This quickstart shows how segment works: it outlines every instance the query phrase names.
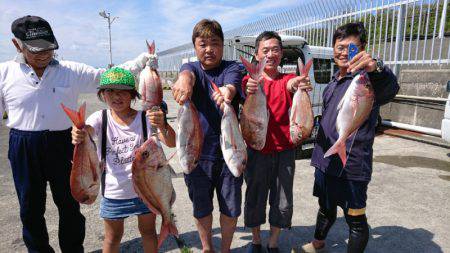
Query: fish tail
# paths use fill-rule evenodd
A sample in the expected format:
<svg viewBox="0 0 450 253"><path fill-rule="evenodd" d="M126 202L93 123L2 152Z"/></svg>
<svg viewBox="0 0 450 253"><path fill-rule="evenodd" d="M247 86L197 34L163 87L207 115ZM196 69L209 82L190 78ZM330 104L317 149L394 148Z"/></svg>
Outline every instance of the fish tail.
<svg viewBox="0 0 450 253"><path fill-rule="evenodd" d="M341 160L344 167L345 167L347 159L345 142L339 140L324 154L324 158L328 157L334 154L338 154Z"/></svg>
<svg viewBox="0 0 450 253"><path fill-rule="evenodd" d="M301 70L302 74L302 75L307 76L308 76L309 72L313 62L311 58L306 64L304 68Z"/></svg>
<svg viewBox="0 0 450 253"><path fill-rule="evenodd" d="M175 156L177 153L177 151L174 151L169 157L166 161L163 166L164 166L168 165L170 160L175 157Z"/></svg>
<svg viewBox="0 0 450 253"><path fill-rule="evenodd" d="M219 93L220 95L221 93L217 85L211 80L210 82L212 87L214 90L214 91Z"/></svg>
<svg viewBox="0 0 450 253"><path fill-rule="evenodd" d="M85 116L86 104L85 102L80 106L79 111L75 111L63 105L65 104L61 103L62 108L71 120L76 127L80 129L84 127L85 123Z"/></svg>
<svg viewBox="0 0 450 253"><path fill-rule="evenodd" d="M152 44L148 44L150 43L146 40L147 47L148 51L148 53L153 54L155 53L155 43L153 39Z"/></svg>
<svg viewBox="0 0 450 253"><path fill-rule="evenodd" d="M166 238L171 234L175 236L176 237L178 237L178 231L174 223L172 222L166 224L161 226L161 230L158 239L158 249L159 249Z"/></svg>
<svg viewBox="0 0 450 253"><path fill-rule="evenodd" d="M262 77L262 73L265 67L266 63L266 58L264 58L256 65L254 65L246 60L244 57L240 56L240 59L244 66L246 70L247 70L251 77L257 81L261 81L260 80Z"/></svg>
<svg viewBox="0 0 450 253"><path fill-rule="evenodd" d="M240 55L240 59L246 69L250 74L251 75L257 74L254 72L256 72L255 69L254 65L253 65L243 57L241 56Z"/></svg>

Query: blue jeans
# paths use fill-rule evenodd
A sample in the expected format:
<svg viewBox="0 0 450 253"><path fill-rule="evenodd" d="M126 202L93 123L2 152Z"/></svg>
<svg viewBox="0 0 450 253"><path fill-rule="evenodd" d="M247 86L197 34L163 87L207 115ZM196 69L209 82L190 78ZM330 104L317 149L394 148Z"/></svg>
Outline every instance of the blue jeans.
<svg viewBox="0 0 450 253"><path fill-rule="evenodd" d="M46 202L46 192L47 182L49 183L54 202L58 208L59 218L59 244L62 252L83 252L83 243L85 235L85 218L80 212L79 203L74 200L70 192L70 187L69 183L73 151L70 129L63 131L23 131L12 129L10 133L8 157L10 161L16 190L20 207L20 216L23 227L23 240L29 252L55 252L49 244L49 238L44 217Z"/></svg>

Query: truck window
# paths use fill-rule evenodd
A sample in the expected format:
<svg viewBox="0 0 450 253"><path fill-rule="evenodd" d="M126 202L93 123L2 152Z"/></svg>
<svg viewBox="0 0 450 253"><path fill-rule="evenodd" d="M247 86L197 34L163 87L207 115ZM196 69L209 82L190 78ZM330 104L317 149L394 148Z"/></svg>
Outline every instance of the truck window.
<svg viewBox="0 0 450 253"><path fill-rule="evenodd" d="M326 84L330 82L331 81L332 73L332 59L326 59L314 58L313 62L314 66L314 78L317 84Z"/></svg>
<svg viewBox="0 0 450 253"><path fill-rule="evenodd" d="M282 73L294 73L298 75L297 65L299 56L304 62L304 57L303 52L296 48L287 47L283 47L283 57L281 62L279 71Z"/></svg>

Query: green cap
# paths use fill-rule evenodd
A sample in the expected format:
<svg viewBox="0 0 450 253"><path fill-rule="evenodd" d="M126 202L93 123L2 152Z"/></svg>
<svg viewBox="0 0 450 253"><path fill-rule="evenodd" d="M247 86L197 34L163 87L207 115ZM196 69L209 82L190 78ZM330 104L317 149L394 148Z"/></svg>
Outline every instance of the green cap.
<svg viewBox="0 0 450 253"><path fill-rule="evenodd" d="M131 90L135 89L135 80L133 75L130 71L117 67L108 70L101 75L100 84L99 89L114 89L127 90Z"/></svg>

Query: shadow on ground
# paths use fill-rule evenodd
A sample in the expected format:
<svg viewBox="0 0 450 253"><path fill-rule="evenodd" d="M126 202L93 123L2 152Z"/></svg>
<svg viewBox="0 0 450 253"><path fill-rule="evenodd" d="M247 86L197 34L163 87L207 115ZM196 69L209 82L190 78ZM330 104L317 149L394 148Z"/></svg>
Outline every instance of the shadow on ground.
<svg viewBox="0 0 450 253"><path fill-rule="evenodd" d="M440 246L433 242L433 238L434 234L427 230L420 228L410 229L398 226L382 226L380 227L370 228L370 237L368 245L365 252L369 253L388 252L416 252L439 253L443 252ZM279 244L280 252L289 252L293 247L297 247L310 241L314 232L314 226L296 226L288 230L283 231L280 237ZM348 235L348 228L344 218L340 217L336 221L329 234L327 240L327 246L328 252L344 253L346 250ZM243 227L238 227L236 231L235 238L248 242L246 245L233 248L230 252L246 252L247 247L251 242L251 230ZM186 233L180 234L180 238L185 242L190 249L201 250L201 244L196 231L191 231ZM143 252L141 245L141 238L137 238L121 244L121 252ZM217 250L220 248L220 228L214 228L212 232L213 236L213 244ZM177 249L174 238L170 238L171 243L165 242L159 252L165 252ZM264 246L269 234L269 230L261 230ZM100 253L101 249L93 252Z"/></svg>
<svg viewBox="0 0 450 253"><path fill-rule="evenodd" d="M439 159L425 157L417 156L398 156L383 155L374 157L374 162L379 162L387 164L393 165L404 168L413 167L420 167L440 170L450 172L450 161L447 161Z"/></svg>

